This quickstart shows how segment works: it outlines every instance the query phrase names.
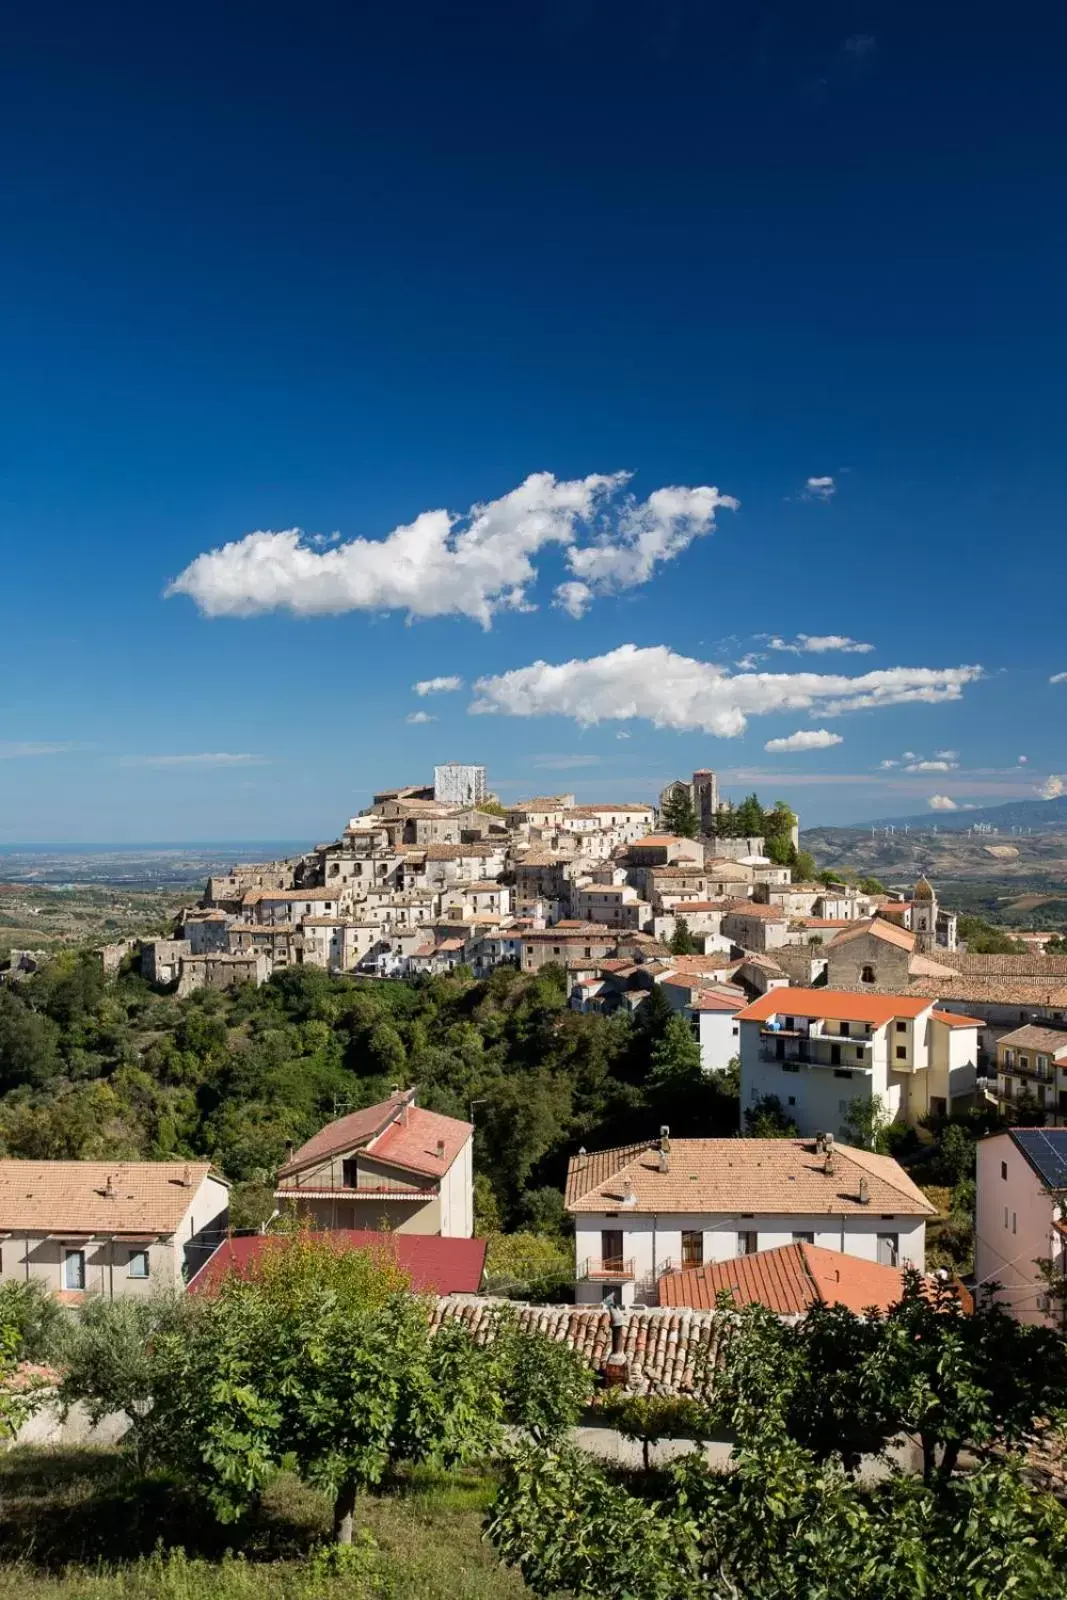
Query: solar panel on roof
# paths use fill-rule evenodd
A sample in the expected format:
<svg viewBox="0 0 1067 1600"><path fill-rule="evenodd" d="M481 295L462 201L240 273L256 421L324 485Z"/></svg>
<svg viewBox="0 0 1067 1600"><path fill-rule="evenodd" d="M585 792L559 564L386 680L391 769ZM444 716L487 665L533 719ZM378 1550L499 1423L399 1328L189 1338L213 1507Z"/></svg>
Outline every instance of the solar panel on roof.
<svg viewBox="0 0 1067 1600"><path fill-rule="evenodd" d="M1013 1130L1014 1139L1049 1189L1067 1189L1067 1129L1051 1129L1031 1128Z"/></svg>

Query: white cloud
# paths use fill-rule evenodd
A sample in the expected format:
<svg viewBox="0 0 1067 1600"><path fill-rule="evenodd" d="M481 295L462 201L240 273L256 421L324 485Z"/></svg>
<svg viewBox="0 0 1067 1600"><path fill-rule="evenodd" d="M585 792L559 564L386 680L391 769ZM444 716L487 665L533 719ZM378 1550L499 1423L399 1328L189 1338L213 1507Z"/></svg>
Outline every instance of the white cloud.
<svg viewBox="0 0 1067 1600"><path fill-rule="evenodd" d="M194 767L231 767L266 764L267 758L260 755L245 753L211 752L123 756L120 764L126 766L173 767L189 766Z"/></svg>
<svg viewBox="0 0 1067 1600"><path fill-rule="evenodd" d="M953 762L957 761L959 751L952 749L944 749L940 750L935 750L934 755L937 759Z"/></svg>
<svg viewBox="0 0 1067 1600"><path fill-rule="evenodd" d="M437 693L459 691L464 685L464 681L460 676L451 675L436 677L416 682L412 687L415 694L421 697Z"/></svg>
<svg viewBox="0 0 1067 1600"><path fill-rule="evenodd" d="M1026 765L1028 762L1028 758L1025 754L1018 757L1018 765Z"/></svg>
<svg viewBox="0 0 1067 1600"><path fill-rule="evenodd" d="M1061 775L1050 775L1039 787L1037 791L1042 798L1047 800L1057 798L1067 793L1067 779Z"/></svg>
<svg viewBox="0 0 1067 1600"><path fill-rule="evenodd" d="M1052 674L1048 680L1050 684L1058 684L1067 682L1067 671Z"/></svg>
<svg viewBox="0 0 1067 1600"><path fill-rule="evenodd" d="M617 740L629 740L631 736L627 731L619 731L616 735Z"/></svg>
<svg viewBox="0 0 1067 1600"><path fill-rule="evenodd" d="M655 490L643 504L629 498L617 518L614 529L602 530L594 543L569 548L566 561L575 578L557 587L556 602L573 615L580 616L597 593L610 593L639 586L649 580L658 564L672 559L686 549L694 538L712 531L719 508L738 509L739 501L711 486L689 488L674 486Z"/></svg>
<svg viewBox="0 0 1067 1600"><path fill-rule="evenodd" d="M438 718L424 711L420 710L408 715L405 719L406 723L413 725L421 725L436 722Z"/></svg>
<svg viewBox="0 0 1067 1600"><path fill-rule="evenodd" d="M754 670L765 657L762 653L750 652L739 659L735 664L739 671L749 671Z"/></svg>
<svg viewBox="0 0 1067 1600"><path fill-rule="evenodd" d="M794 653L824 653L833 652L863 654L870 653L876 648L871 644L854 640L847 636L832 635L816 636L800 633L791 642L779 636L765 636L768 648L775 651Z"/></svg>
<svg viewBox="0 0 1067 1600"><path fill-rule="evenodd" d="M929 798L928 803L929 807L933 810L947 812L959 809L957 802L947 795L935 794Z"/></svg>
<svg viewBox="0 0 1067 1600"><path fill-rule="evenodd" d="M324 548L297 529L255 532L199 556L167 587L166 595L187 594L207 616L247 616L283 608L305 617L358 610L405 610L410 617L467 616L488 627L496 612L531 609L529 592L538 575L532 557L551 544L565 546L573 580L557 590L557 602L577 617L596 595L647 582L657 564L679 555L696 536L711 532L718 507L737 508L738 501L710 486L658 488L644 503L621 493L631 475L620 473L560 481L550 473L536 473L501 498L473 505L463 517L442 509L425 511L379 540L361 538Z"/></svg>
<svg viewBox="0 0 1067 1600"><path fill-rule="evenodd" d="M823 717L858 709L913 703L938 703L959 699L964 686L982 676L981 667L883 669L854 677L806 672L734 674L725 666L681 656L665 646L641 647L627 643L604 655L554 664L539 660L528 666L477 680L470 712L520 716L563 715L587 726L603 720L647 719L660 727L701 729L725 738L744 732L748 717L774 712L817 709Z"/></svg>
<svg viewBox="0 0 1067 1600"><path fill-rule="evenodd" d="M959 762L948 760L921 760L907 764L904 768L905 771L926 773L937 772L948 772L958 767Z"/></svg>
<svg viewBox="0 0 1067 1600"><path fill-rule="evenodd" d="M809 476L806 480L802 494L802 498L829 501L836 492L836 484L834 478L828 474L824 476Z"/></svg>
<svg viewBox="0 0 1067 1600"><path fill-rule="evenodd" d="M66 753L76 748L74 744L64 743L28 741L24 742L0 742L0 760L32 758Z"/></svg>
<svg viewBox="0 0 1067 1600"><path fill-rule="evenodd" d="M889 758L890 759L883 759L879 764L880 770L889 770L899 766L898 760Z"/></svg>
<svg viewBox="0 0 1067 1600"><path fill-rule="evenodd" d="M902 753L902 760L907 761L912 761L918 759L916 753L911 751L906 751Z"/></svg>
<svg viewBox="0 0 1067 1600"><path fill-rule="evenodd" d="M764 750L770 752L779 752L802 751L828 748L843 743L843 737L823 729L818 730L800 730L787 737L771 739L765 743Z"/></svg>

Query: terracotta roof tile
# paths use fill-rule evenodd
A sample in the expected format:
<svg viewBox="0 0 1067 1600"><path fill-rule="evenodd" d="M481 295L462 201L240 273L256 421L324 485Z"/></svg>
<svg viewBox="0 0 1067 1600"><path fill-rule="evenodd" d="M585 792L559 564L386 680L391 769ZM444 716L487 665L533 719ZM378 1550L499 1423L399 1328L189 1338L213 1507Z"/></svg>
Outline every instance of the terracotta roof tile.
<svg viewBox="0 0 1067 1600"><path fill-rule="evenodd" d="M913 995L825 989L783 988L779 987L759 996L741 1015L741 1021L767 1021L776 1016L800 1016L812 1019L848 1020L882 1026L897 1018L916 1018L927 1008L928 1002L924 998Z"/></svg>
<svg viewBox="0 0 1067 1600"><path fill-rule="evenodd" d="M628 1311L622 1333L622 1350L628 1359L627 1387L634 1393L708 1393L713 1383L715 1371L735 1320L728 1314L657 1308L635 1308ZM593 1369L601 1369L613 1346L609 1314L603 1307L515 1304L484 1298L446 1299L439 1300L432 1319L434 1330L446 1322L460 1322L480 1346L492 1342L503 1319L514 1318L522 1331L535 1332L569 1346Z"/></svg>
<svg viewBox="0 0 1067 1600"><path fill-rule="evenodd" d="M838 935L828 945L831 950L843 947L861 936L870 936L901 949L914 950L915 935L907 930L900 928L881 917L877 917L853 923L846 931Z"/></svg>
<svg viewBox="0 0 1067 1600"><path fill-rule="evenodd" d="M660 1305L713 1311L718 1293L729 1292L735 1307L757 1302L780 1315L803 1315L816 1304L841 1305L860 1313L874 1306L884 1311L902 1297L905 1277L900 1269L863 1260L844 1253L805 1243L795 1243L736 1258L665 1274L658 1283Z"/></svg>
<svg viewBox="0 0 1067 1600"><path fill-rule="evenodd" d="M895 1160L837 1143L834 1174L828 1177L812 1140L738 1139L683 1139L671 1141L668 1172L660 1171L656 1146L647 1143L572 1158L567 1169L566 1208L573 1212L620 1211L627 1182L635 1195L634 1214L682 1212L776 1214L933 1214L935 1209ZM869 1201L859 1200L860 1178L868 1178Z"/></svg>
<svg viewBox="0 0 1067 1600"><path fill-rule="evenodd" d="M210 1162L40 1161L0 1159L0 1229L7 1231L55 1232L65 1230L83 1233L136 1233L167 1234L175 1232L210 1170Z"/></svg>

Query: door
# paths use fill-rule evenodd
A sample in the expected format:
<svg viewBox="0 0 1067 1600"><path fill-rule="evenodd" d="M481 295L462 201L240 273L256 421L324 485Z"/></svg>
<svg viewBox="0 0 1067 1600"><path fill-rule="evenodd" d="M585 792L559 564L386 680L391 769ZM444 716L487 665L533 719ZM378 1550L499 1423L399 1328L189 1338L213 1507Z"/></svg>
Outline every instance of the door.
<svg viewBox="0 0 1067 1600"><path fill-rule="evenodd" d="M832 1044L830 1047L830 1062L832 1066L836 1066L840 1065L842 1057L842 1048L840 1044Z"/></svg>
<svg viewBox="0 0 1067 1600"><path fill-rule="evenodd" d="M880 1233L877 1237L877 1262L882 1265L894 1266L898 1265L899 1237L896 1233Z"/></svg>
<svg viewBox="0 0 1067 1600"><path fill-rule="evenodd" d="M601 1249L602 1267L604 1272L621 1272L623 1264L623 1231L619 1229L606 1229L601 1231Z"/></svg>

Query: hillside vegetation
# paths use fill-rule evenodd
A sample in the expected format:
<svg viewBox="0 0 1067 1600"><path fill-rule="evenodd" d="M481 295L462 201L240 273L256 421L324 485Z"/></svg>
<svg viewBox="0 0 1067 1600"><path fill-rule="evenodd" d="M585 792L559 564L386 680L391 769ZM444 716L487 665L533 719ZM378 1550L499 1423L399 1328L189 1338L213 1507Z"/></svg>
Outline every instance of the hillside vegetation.
<svg viewBox="0 0 1067 1600"><path fill-rule="evenodd" d="M734 1133L738 1101L700 1076L699 1053L659 992L645 1005L641 1022L575 1013L566 1006L564 973L554 966L533 977L504 967L482 982L463 974L407 982L344 979L304 966L277 973L264 987L178 998L156 992L133 973L107 984L93 956L64 955L32 978L0 989L0 1145L8 1155L39 1158L210 1158L234 1184L233 1217L238 1224L256 1223L271 1213L272 1176L290 1142L298 1145L330 1119L385 1098L397 1085L417 1085L422 1105L476 1123L476 1203L480 1228L555 1230L560 1223L565 1160L580 1144L601 1145L654 1135L662 1121L680 1133Z"/></svg>

